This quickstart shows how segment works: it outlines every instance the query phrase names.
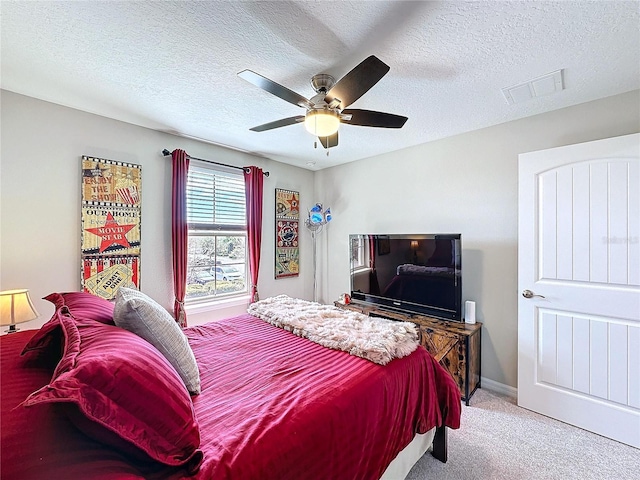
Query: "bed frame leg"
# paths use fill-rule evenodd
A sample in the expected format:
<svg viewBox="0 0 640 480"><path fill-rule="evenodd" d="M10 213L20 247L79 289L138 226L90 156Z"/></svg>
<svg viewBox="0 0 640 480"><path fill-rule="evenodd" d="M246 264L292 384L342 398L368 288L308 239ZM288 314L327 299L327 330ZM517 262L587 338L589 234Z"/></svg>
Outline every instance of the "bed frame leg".
<svg viewBox="0 0 640 480"><path fill-rule="evenodd" d="M448 462L447 461L448 455L448 431L446 426L436 427L436 431L433 443L433 446L431 454L437 459L444 463Z"/></svg>

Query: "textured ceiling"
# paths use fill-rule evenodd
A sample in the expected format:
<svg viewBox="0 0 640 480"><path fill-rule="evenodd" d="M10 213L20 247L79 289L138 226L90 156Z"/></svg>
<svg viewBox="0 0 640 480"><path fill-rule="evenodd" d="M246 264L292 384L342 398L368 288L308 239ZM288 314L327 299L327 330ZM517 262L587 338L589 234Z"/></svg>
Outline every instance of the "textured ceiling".
<svg viewBox="0 0 640 480"><path fill-rule="evenodd" d="M636 1L529 1L435 2L337 1L219 2L1 1L1 84L4 89L139 125L220 144L312 170L364 158L528 116L640 88L640 3ZM305 112L237 77L239 71L248 68L308 98L315 94L309 82L315 73L328 73L338 79L372 53L391 67L389 74L350 107L407 115L409 119L402 130L341 125L339 146L327 151L299 124L259 133L248 131L254 126ZM500 89L564 68L565 91L509 106ZM180 146L158 144L158 150Z"/></svg>

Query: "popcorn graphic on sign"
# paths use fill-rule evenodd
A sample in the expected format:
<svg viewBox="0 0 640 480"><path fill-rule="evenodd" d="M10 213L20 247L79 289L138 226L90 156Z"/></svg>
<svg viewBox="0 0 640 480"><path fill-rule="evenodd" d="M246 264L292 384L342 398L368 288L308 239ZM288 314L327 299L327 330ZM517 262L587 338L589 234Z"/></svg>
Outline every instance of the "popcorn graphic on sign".
<svg viewBox="0 0 640 480"><path fill-rule="evenodd" d="M134 181L130 179L125 177L126 178L121 178L116 181L115 188L116 192L123 201L123 203L134 205L138 203L139 199L138 190L137 186Z"/></svg>

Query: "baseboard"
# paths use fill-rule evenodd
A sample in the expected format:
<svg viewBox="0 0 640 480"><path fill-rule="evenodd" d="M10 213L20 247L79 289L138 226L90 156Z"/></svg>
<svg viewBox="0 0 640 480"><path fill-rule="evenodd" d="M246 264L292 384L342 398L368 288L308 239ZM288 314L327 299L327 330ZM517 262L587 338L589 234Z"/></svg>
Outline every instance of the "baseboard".
<svg viewBox="0 0 640 480"><path fill-rule="evenodd" d="M496 392L513 398L517 398L517 388L512 387L508 385L494 381L485 377L481 377L481 384L482 388Z"/></svg>

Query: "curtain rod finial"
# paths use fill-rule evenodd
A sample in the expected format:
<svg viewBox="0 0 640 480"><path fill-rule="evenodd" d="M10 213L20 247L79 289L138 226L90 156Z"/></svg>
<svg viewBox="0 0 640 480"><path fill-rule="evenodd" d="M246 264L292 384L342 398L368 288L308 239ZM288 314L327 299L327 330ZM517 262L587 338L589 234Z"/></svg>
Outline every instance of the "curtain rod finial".
<svg viewBox="0 0 640 480"><path fill-rule="evenodd" d="M165 148L165 149L162 150L162 154L165 156L167 156L171 155L171 152Z"/></svg>

